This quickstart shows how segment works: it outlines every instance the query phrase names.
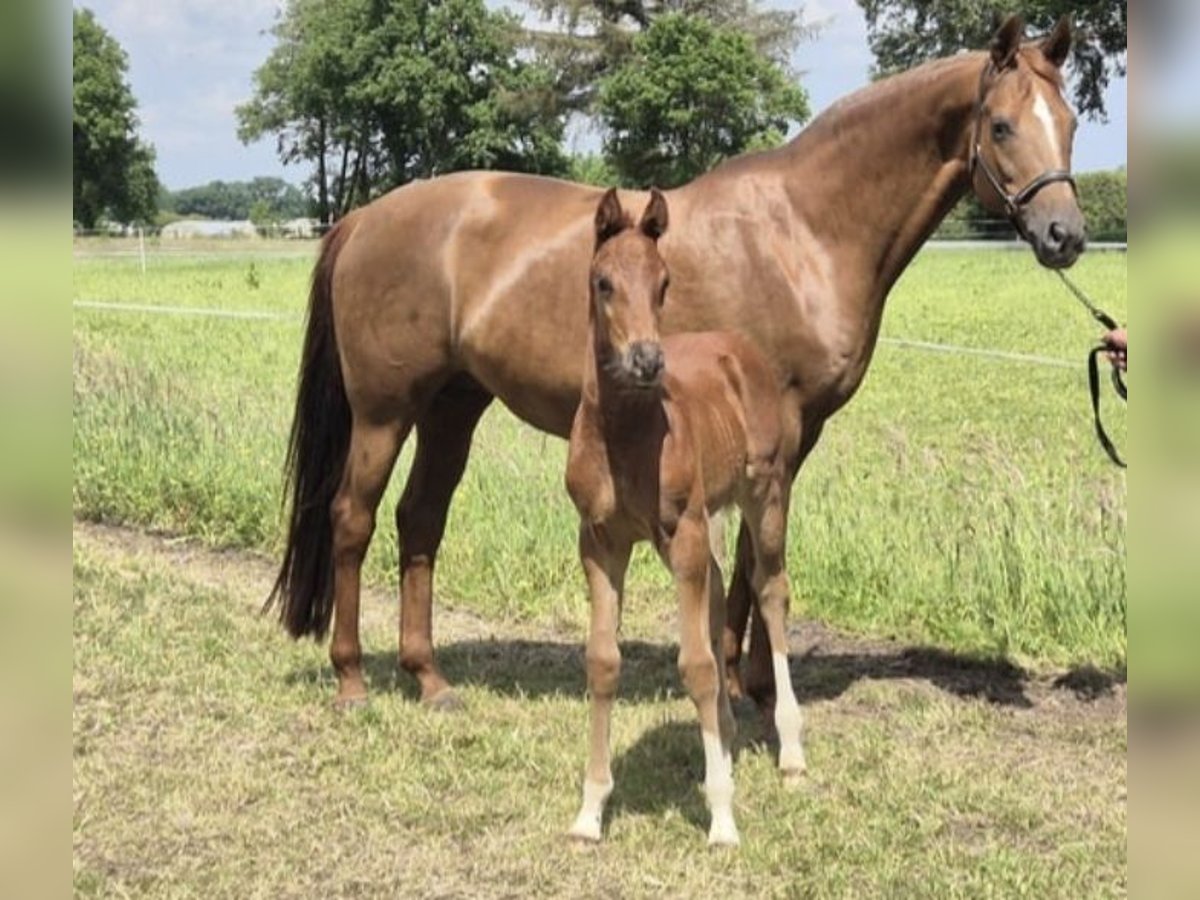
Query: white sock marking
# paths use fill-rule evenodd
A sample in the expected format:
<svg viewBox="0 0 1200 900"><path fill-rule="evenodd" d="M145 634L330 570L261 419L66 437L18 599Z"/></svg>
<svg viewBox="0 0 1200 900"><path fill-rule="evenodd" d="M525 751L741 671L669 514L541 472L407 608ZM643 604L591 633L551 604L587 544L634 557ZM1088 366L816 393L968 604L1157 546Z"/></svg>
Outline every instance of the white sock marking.
<svg viewBox="0 0 1200 900"><path fill-rule="evenodd" d="M612 791L613 782L599 783L585 779L583 787L583 798L580 810L568 834L573 837L591 841L601 841L601 828L605 804Z"/></svg>
<svg viewBox="0 0 1200 900"><path fill-rule="evenodd" d="M702 730L706 765L705 792L712 816L708 841L710 846L718 845L735 846L740 842L733 814L732 802L734 791L731 754L723 747L719 736Z"/></svg>
<svg viewBox="0 0 1200 900"><path fill-rule="evenodd" d="M792 687L787 654L782 652L772 652L772 659L776 690L775 722L780 741L780 752L779 765L782 772L799 774L807 768L801 743L802 715Z"/></svg>

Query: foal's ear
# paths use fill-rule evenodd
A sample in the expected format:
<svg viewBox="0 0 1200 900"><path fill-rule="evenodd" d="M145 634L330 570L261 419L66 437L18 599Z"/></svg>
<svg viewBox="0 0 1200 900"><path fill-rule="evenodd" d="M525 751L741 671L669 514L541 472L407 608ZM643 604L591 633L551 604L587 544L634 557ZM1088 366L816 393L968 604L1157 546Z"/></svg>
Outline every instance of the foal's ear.
<svg viewBox="0 0 1200 900"><path fill-rule="evenodd" d="M647 236L655 240L659 239L667 230L669 217L667 203L661 191L656 188L652 187L650 191L650 199L639 224L640 230Z"/></svg>
<svg viewBox="0 0 1200 900"><path fill-rule="evenodd" d="M1072 44L1072 30L1069 16L1063 15L1058 21L1053 29L1043 40L1039 46L1046 59L1056 67L1061 68L1066 60Z"/></svg>
<svg viewBox="0 0 1200 900"><path fill-rule="evenodd" d="M998 71L1006 69L1013 64L1024 34L1024 21L1020 15L1014 14L1006 19L993 36L990 47L990 52L992 63Z"/></svg>
<svg viewBox="0 0 1200 900"><path fill-rule="evenodd" d="M597 208L595 219L595 230L596 246L598 247L627 227L630 223L620 203L616 188L610 188L603 196Z"/></svg>

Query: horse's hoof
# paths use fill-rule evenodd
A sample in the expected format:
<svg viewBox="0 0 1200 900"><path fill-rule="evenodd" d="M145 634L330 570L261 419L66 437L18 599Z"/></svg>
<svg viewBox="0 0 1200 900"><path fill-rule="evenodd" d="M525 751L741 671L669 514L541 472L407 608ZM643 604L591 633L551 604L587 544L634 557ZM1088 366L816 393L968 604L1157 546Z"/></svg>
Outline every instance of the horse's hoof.
<svg viewBox="0 0 1200 900"><path fill-rule="evenodd" d="M344 696L337 696L333 702L333 707L336 712L341 713L347 713L356 710L365 708L368 704L368 696L365 694L355 694Z"/></svg>
<svg viewBox="0 0 1200 900"><path fill-rule="evenodd" d="M581 820L576 822L566 834L572 844L578 847L593 846L600 843L602 837L600 824L589 819L588 821Z"/></svg>
<svg viewBox="0 0 1200 900"><path fill-rule="evenodd" d="M740 838L736 826L732 820L721 822L715 820L712 824L708 837L708 847L713 848L736 847L740 846Z"/></svg>
<svg viewBox="0 0 1200 900"><path fill-rule="evenodd" d="M453 688L447 687L422 702L425 707L436 712L451 713L459 712L465 710L465 704Z"/></svg>
<svg viewBox="0 0 1200 900"><path fill-rule="evenodd" d="M807 770L803 768L793 769L781 770L781 777L784 788L789 791L798 791L803 787L807 780L806 778Z"/></svg>

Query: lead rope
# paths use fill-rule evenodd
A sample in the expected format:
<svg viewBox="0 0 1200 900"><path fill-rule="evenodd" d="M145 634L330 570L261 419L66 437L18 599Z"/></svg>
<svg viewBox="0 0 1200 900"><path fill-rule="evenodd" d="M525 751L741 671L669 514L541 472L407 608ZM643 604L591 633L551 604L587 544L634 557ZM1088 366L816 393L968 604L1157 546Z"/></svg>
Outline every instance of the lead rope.
<svg viewBox="0 0 1200 900"><path fill-rule="evenodd" d="M1100 383L1098 363L1099 356L1109 348L1101 343L1088 353L1088 379L1096 433L1101 446L1112 461L1121 468L1127 468L1103 426L1100 413ZM1054 270L1060 279L1073 295L1087 310L1094 319L1110 331L1119 327L1117 322L1108 314L1101 309L1076 285L1072 282L1062 270ZM1123 401L1127 401L1127 387L1115 364L1111 369L1111 379L1116 393Z"/></svg>

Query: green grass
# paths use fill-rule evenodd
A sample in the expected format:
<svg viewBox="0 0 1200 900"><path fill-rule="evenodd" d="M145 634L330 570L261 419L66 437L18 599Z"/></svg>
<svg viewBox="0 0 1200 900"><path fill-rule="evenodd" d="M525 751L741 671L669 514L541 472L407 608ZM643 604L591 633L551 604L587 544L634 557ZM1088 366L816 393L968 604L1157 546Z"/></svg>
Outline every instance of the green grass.
<svg viewBox="0 0 1200 900"><path fill-rule="evenodd" d="M801 476L794 504L789 561L797 613L850 629L1042 665L1123 666L1126 657L1125 478L1108 464L1093 437L1084 369L1061 369L880 345L860 394L833 419ZM260 259L153 259L145 277L134 260L76 259L75 298L296 313L286 321L240 321L76 310L74 334L74 514L196 536L211 544L279 551L280 469L292 404L309 262L267 257ZM579 627L586 615L575 554L575 516L561 484L566 445L520 424L497 404L482 422L468 473L456 497L438 569L439 596L493 619ZM1028 253L926 252L915 261L890 298L882 334L1081 360L1096 336L1096 328L1052 276L1038 268ZM1080 261L1075 276L1111 313L1125 319L1126 257L1094 254ZM366 568L369 580L395 585L397 557L391 511L403 482L410 446L389 491ZM642 552L630 573L632 616L660 617L672 613L659 563ZM1125 446L1124 410L1105 410L1119 444Z"/></svg>
<svg viewBox="0 0 1200 900"><path fill-rule="evenodd" d="M745 745L736 762L736 808L743 844L734 854L706 851L701 748L691 704L681 696L670 643L662 629L631 633L647 642L628 642L613 737L615 789L603 845L580 850L562 838L575 810L585 751L586 716L581 647L526 624L493 639L457 614L442 620L448 668L460 684L470 715L443 715L415 704L411 681L397 676L389 652L368 658L372 705L345 715L331 711L332 678L318 647L283 640L271 621L255 615L257 595L271 577L267 565L77 525L74 556L73 879L78 896L227 897L399 896L426 897L728 896L845 897L1122 896L1126 891L1124 694L1086 702L1044 684L1026 684L1032 704L965 699L925 678L902 677L892 654L856 674L826 653L797 666L797 683L805 707L810 775L800 791L784 791L767 750ZM394 609L369 596L364 636L369 646L391 646Z"/></svg>

